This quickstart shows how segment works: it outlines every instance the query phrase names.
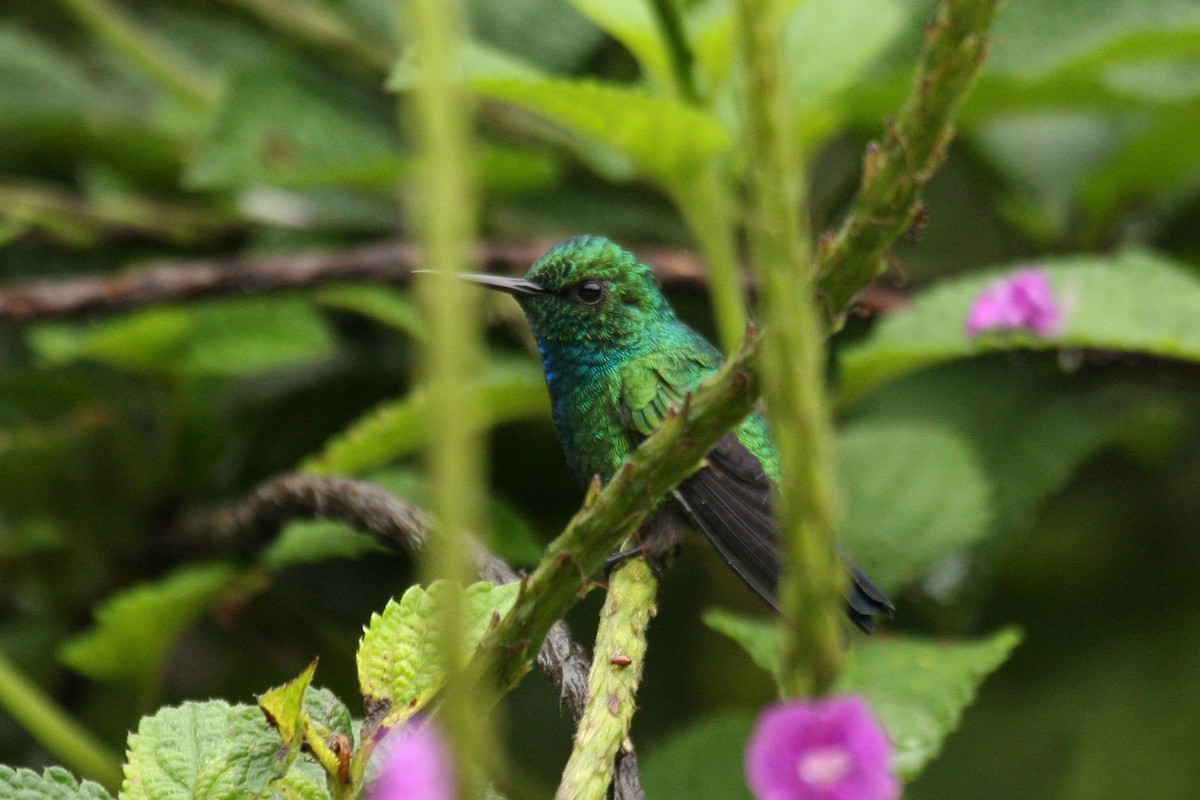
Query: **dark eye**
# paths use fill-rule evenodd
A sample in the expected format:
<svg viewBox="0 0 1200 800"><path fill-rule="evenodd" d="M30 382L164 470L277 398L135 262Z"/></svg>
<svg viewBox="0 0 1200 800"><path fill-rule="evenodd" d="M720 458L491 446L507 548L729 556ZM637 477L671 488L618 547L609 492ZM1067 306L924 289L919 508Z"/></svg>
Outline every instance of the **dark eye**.
<svg viewBox="0 0 1200 800"><path fill-rule="evenodd" d="M580 302L587 305L595 305L601 302L605 295L605 288L600 282L594 281L587 281L577 286L573 292L574 298Z"/></svg>

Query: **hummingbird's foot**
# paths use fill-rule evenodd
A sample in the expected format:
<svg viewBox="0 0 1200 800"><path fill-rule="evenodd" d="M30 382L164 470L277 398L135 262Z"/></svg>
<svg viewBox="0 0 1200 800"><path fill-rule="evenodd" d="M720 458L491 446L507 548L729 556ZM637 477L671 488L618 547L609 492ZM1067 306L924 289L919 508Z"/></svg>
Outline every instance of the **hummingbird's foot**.
<svg viewBox="0 0 1200 800"><path fill-rule="evenodd" d="M656 579L663 580L667 568L672 558L679 551L679 546L672 547L666 552L654 552L643 543L635 547L617 551L608 556L605 562L605 571L606 579L617 568L630 558L641 557L645 559Z"/></svg>

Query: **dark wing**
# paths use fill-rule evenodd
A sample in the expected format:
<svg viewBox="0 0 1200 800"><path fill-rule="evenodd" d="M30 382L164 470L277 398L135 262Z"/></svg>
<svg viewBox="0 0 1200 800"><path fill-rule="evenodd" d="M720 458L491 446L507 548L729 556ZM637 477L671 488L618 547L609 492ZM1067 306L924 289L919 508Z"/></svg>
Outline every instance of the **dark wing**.
<svg viewBox="0 0 1200 800"><path fill-rule="evenodd" d="M767 603L779 611L776 596L780 568L780 556L774 521L770 509L772 484L757 458L737 440L736 434L731 432L722 438L706 458L706 465L683 481L674 492L674 496L686 513L740 578ZM868 633L874 629L874 615L881 614L891 617L893 607L886 595L843 555L852 578L846 601L846 613L854 624Z"/></svg>

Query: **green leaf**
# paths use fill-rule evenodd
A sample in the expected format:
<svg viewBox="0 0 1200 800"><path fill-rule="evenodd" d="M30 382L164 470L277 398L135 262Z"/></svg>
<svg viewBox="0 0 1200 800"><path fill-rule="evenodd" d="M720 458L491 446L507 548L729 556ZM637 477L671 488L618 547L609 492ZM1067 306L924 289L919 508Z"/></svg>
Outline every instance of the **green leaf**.
<svg viewBox="0 0 1200 800"><path fill-rule="evenodd" d="M778 675L780 643L780 627L775 619L741 615L718 608L706 609L702 616L703 622L714 630L727 636L739 644L747 652L754 664L774 676Z"/></svg>
<svg viewBox="0 0 1200 800"><path fill-rule="evenodd" d="M646 795L651 798L686 798L690 800L750 800L751 796L744 777L744 750L754 725L754 717L748 714L732 713L701 719L672 735L639 758Z"/></svg>
<svg viewBox="0 0 1200 800"><path fill-rule="evenodd" d="M799 107L807 111L825 106L834 95L855 83L865 70L894 38L907 18L907 14L899 0L807 0L798 4L786 27L784 51L789 57L793 83L792 89Z"/></svg>
<svg viewBox="0 0 1200 800"><path fill-rule="evenodd" d="M30 346L49 364L60 365L82 360L95 361L124 369L153 374L182 374L194 376L234 376L272 369L323 356L333 348L333 338L325 321L306 299L296 297L277 298L247 298L202 304L187 308L155 308L96 324L50 323L35 327L29 335Z"/></svg>
<svg viewBox="0 0 1200 800"><path fill-rule="evenodd" d="M224 596L239 580L237 568L227 564L209 564L183 567L159 581L138 585L107 600L95 613L96 623L92 629L67 642L61 650L61 660L77 671L98 681L131 681L146 685L156 681L176 641L198 616Z"/></svg>
<svg viewBox="0 0 1200 800"><path fill-rule="evenodd" d="M260 185L307 189L334 186L384 187L393 185L408 165L392 122L385 117L369 115L360 108L334 99L330 93L277 69L236 70L229 76L216 117L183 175L186 185L193 188L237 188Z"/></svg>
<svg viewBox="0 0 1200 800"><path fill-rule="evenodd" d="M1014 347L1036 349L1075 347L1148 354L1192 361L1200 360L1200 282L1173 261L1151 253L1132 250L1109 257L1085 256L1044 261L1038 264L1049 276L1066 321L1060 333L1051 337L985 335L973 340L964 335L964 323L973 300L998 277L999 272L948 281L918 296L911 307L886 317L863 343L845 349L841 361L841 400L851 402L883 383L902 375L946 361Z"/></svg>
<svg viewBox="0 0 1200 800"><path fill-rule="evenodd" d="M280 794L286 800L330 800L330 795L326 785L324 772L314 770L315 774L310 774L293 768L285 775L273 782L271 788Z"/></svg>
<svg viewBox="0 0 1200 800"><path fill-rule="evenodd" d="M886 591L896 590L951 554L983 538L990 528L990 486L976 453L964 438L941 427L872 421L849 425L842 433L837 447L844 516L838 535L861 568Z"/></svg>
<svg viewBox="0 0 1200 800"><path fill-rule="evenodd" d="M704 110L665 98L640 88L586 79L571 79L547 75L519 60L476 45L463 55L471 88L481 97L511 104L547 119L569 134L571 143L586 160L595 158L597 144L632 163L648 176L663 181L678 180L693 174L712 157L729 151L733 142L728 132L716 118ZM402 60L388 85L396 90L406 88L412 80L412 62Z"/></svg>
<svg viewBox="0 0 1200 800"><path fill-rule="evenodd" d="M196 328L178 362L180 371L197 376L235 376L288 366L327 355L333 349L333 337L325 321L308 300L300 297L250 298L207 304L196 309Z"/></svg>
<svg viewBox="0 0 1200 800"><path fill-rule="evenodd" d="M342 284L322 289L313 294L313 300L324 306L353 312L400 331L419 341L424 341L429 326L417 306L409 298L406 292L391 287L366 284Z"/></svg>
<svg viewBox="0 0 1200 800"><path fill-rule="evenodd" d="M417 450L426 443L431 433L425 424L428 395L423 389L416 389L406 398L381 405L361 418L303 464L302 470L315 474L360 474L386 465ZM530 361L517 361L492 361L476 383L463 388L476 411L473 419L463 419L462 424L474 430L485 430L501 423L536 416L544 416L549 410L542 371Z"/></svg>
<svg viewBox="0 0 1200 800"><path fill-rule="evenodd" d="M423 708L442 686L449 672L461 668L463 664L449 664L441 644L439 599L449 587L440 581L432 584L428 590L418 586L411 587L399 601L391 600L381 614L374 614L360 644L357 659L360 685L368 708L383 707L390 709L384 716L385 725L399 724ZM462 639L467 654L473 650L496 618L506 613L514 603L520 588L518 582L497 587L483 581L465 588L463 597Z"/></svg>
<svg viewBox="0 0 1200 800"><path fill-rule="evenodd" d="M314 659L299 676L277 687L272 688L258 697L258 704L270 722L278 732L284 744L294 753L298 751L302 729L302 715L304 711L306 695L319 662Z"/></svg>
<svg viewBox="0 0 1200 800"><path fill-rule="evenodd" d="M121 800L245 800L265 792L276 774L275 753L279 745L279 736L266 722L259 708L245 705L232 706L218 699L201 703L189 702L180 706L161 709L153 716L142 719L135 734L130 737Z"/></svg>
<svg viewBox="0 0 1200 800"><path fill-rule="evenodd" d="M24 768L14 769L0 764L0 797L9 798L13 800L112 800L111 795L98 784L88 780L80 781L68 771L59 767L48 767L40 774Z"/></svg>
<svg viewBox="0 0 1200 800"><path fill-rule="evenodd" d="M836 691L864 695L880 719L895 747L894 766L900 775L910 781L940 751L944 738L957 727L963 711L973 701L978 685L1004 662L1022 637L1015 629L1005 629L987 638L971 642L938 642L909 638L859 640L850 651L845 669L838 682Z"/></svg>
<svg viewBox="0 0 1200 800"><path fill-rule="evenodd" d="M603 32L581 15L570 5L559 0L508 0L500 4L493 0L469 0L467 6L472 34L482 41L507 52L520 53L538 66L556 72L576 72L595 51L604 38Z"/></svg>
<svg viewBox="0 0 1200 800"><path fill-rule="evenodd" d="M337 558L354 559L368 554L390 552L387 548L380 544L369 534L358 531L340 523L322 520L289 522L260 556L260 563L272 569L279 569L291 565L316 563Z"/></svg>
<svg viewBox="0 0 1200 800"><path fill-rule="evenodd" d="M600 28L623 44L638 60L649 82L661 91L669 91L674 85L674 80L671 56L663 38L661 27L651 4L652 0L568 0L576 9Z"/></svg>

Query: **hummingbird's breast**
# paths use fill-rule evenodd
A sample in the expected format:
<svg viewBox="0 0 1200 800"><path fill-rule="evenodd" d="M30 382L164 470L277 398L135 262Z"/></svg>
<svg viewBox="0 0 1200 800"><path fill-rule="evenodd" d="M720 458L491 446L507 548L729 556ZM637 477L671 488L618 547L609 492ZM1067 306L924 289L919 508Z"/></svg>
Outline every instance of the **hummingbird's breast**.
<svg viewBox="0 0 1200 800"><path fill-rule="evenodd" d="M574 346L547 346L539 341L546 381L551 396L553 420L570 468L585 483L597 474L606 482L633 450L633 441L625 426L620 409L621 378L620 368L630 356L622 351L600 350L594 347Z"/></svg>

